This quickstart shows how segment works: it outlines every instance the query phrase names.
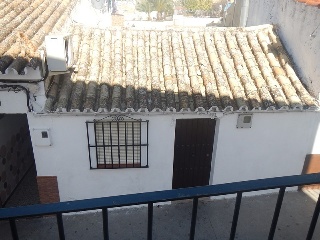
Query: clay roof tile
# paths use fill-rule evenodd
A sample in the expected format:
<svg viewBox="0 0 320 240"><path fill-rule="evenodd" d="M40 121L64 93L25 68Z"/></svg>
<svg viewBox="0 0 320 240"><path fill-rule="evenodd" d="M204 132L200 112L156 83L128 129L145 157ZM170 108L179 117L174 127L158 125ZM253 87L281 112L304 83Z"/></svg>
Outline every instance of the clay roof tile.
<svg viewBox="0 0 320 240"><path fill-rule="evenodd" d="M246 109L299 109L317 106L315 99L310 95L294 72L293 67L276 33L271 25L265 25L256 27L242 28L204 28L165 30L142 30L115 28L101 30L89 29L74 25L72 34L77 58L77 71L60 78L61 88L56 97L51 97L47 106L51 106L50 111L55 111L59 108L75 111L136 111L151 112L172 110L179 111L218 110L229 109L237 110Z"/></svg>

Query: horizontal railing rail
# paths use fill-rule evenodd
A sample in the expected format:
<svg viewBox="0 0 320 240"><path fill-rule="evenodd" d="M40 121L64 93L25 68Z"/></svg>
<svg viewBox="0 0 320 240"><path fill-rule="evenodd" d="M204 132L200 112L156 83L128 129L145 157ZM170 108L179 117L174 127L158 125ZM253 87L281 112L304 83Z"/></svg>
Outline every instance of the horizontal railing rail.
<svg viewBox="0 0 320 240"><path fill-rule="evenodd" d="M254 180L230 183L189 188L151 192L99 198L98 198L55 203L34 205L20 207L0 209L0 220L9 220L13 239L19 239L15 219L35 216L52 215L56 215L60 239L64 239L64 231L62 214L66 213L93 210L101 209L103 217L103 233L104 239L109 239L108 222L108 209L112 208L146 204L148 205L148 228L147 235L149 240L152 239L153 204L163 202L187 199L193 199L193 207L191 219L190 235L190 239L194 239L197 213L198 199L203 197L218 196L232 194L237 194L232 225L230 235L230 239L234 239L237 225L242 196L243 193L257 191L273 189L280 189L270 230L268 239L273 239L277 223L281 208L283 198L287 187L292 187L316 184L320 184L320 173L315 174L299 175L271 178ZM318 218L320 210L320 201L318 199L310 225L307 238L306 239L311 240Z"/></svg>

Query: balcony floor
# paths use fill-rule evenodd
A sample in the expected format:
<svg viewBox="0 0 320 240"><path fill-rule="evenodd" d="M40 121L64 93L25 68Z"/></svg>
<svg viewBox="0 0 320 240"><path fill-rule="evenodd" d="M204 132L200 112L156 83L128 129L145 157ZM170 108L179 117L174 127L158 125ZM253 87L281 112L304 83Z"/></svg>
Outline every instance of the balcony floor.
<svg viewBox="0 0 320 240"><path fill-rule="evenodd" d="M243 198L240 211L239 222L237 230L236 239L244 239L248 240L267 239L268 234L277 198L277 194L268 194L264 195ZM285 239L296 240L305 239L314 209L316 203L302 192L286 192L283 203L275 235L275 239ZM233 197L228 199L214 200L205 199L199 200L198 213L196 232L196 239L220 239L228 239L231 225L235 201ZM155 205L154 212L153 239L160 240L188 239L188 235L190 227L190 219L192 207L192 201L188 200L175 202L167 205ZM138 208L128 208L110 211L109 218L110 240L117 239L121 240L132 239L146 239L147 219L147 207L140 207ZM64 216L64 223L66 239L70 240L77 239L77 240L88 239L93 240L98 239L102 239L102 218L100 212ZM41 239L58 239L58 232L55 218L50 217L40 218L24 219L17 221L17 226L20 239L30 239L34 240ZM7 222L0 222L0 233L1 239L11 239L9 225ZM320 236L320 219L317 224L313 239L319 239L315 236Z"/></svg>

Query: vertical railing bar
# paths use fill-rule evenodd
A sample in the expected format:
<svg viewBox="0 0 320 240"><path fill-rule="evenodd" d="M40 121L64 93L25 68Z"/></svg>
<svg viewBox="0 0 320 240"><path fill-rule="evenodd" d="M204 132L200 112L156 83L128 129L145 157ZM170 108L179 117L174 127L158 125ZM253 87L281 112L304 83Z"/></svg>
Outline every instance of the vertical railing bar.
<svg viewBox="0 0 320 240"><path fill-rule="evenodd" d="M268 240L272 240L274 237L275 232L279 216L283 200L283 199L285 192L286 187L281 187L279 191L278 197L275 209L274 214L272 221L268 238Z"/></svg>
<svg viewBox="0 0 320 240"><path fill-rule="evenodd" d="M59 237L60 240L65 240L64 228L63 224L62 213L58 213L56 214L58 227Z"/></svg>
<svg viewBox="0 0 320 240"><path fill-rule="evenodd" d="M233 240L235 237L235 235L238 221L240 209L242 197L242 192L238 192L237 194L235 206L233 218L231 230L230 234L230 238L228 239Z"/></svg>
<svg viewBox="0 0 320 240"><path fill-rule="evenodd" d="M196 196L193 200L192 216L191 220L190 235L190 240L194 240L195 234L196 223L197 213L198 203L198 199Z"/></svg>
<svg viewBox="0 0 320 240"><path fill-rule="evenodd" d="M188 177L191 181L191 182L195 182L200 180L198 179L196 179L196 175L197 175L201 168L198 170L194 170L197 169L197 165L198 163L200 165L203 160L201 161L199 161L199 163L196 162L198 161L191 161L190 166L193 170ZM200 141L196 138L199 138L199 134L194 140L193 139L194 143L195 144L191 145L192 152L193 152L195 156L197 156L198 148L197 146ZM195 120L193 127L194 127L196 132L198 132L200 131L199 126L199 120L197 120L196 122ZM188 128L187 131L189 130Z"/></svg>
<svg viewBox="0 0 320 240"><path fill-rule="evenodd" d="M87 134L88 147L89 159L90 165L90 169L92 169L91 156L91 149L89 139L88 123L89 122L86 122Z"/></svg>
<svg viewBox="0 0 320 240"><path fill-rule="evenodd" d="M147 119L147 147L146 145L147 149L147 168L149 166L148 161L148 152L149 148L148 150L149 145L148 142L149 141L148 134L149 136L148 131L148 126L149 128L148 124L149 126L149 122Z"/></svg>
<svg viewBox="0 0 320 240"><path fill-rule="evenodd" d="M103 140L103 144L104 158L104 167L105 169L107 165L106 164L106 156L105 141L105 137L104 128L104 124L102 121L102 126Z"/></svg>
<svg viewBox="0 0 320 240"><path fill-rule="evenodd" d="M120 131L119 126L119 122L117 122L117 130L118 144L118 159L119 169L121 167L120 158L121 158L120 155L120 136L119 129Z"/></svg>
<svg viewBox="0 0 320 240"><path fill-rule="evenodd" d="M12 238L14 240L19 240L17 229L15 219L10 219L9 222L10 222L10 226Z"/></svg>
<svg viewBox="0 0 320 240"><path fill-rule="evenodd" d="M111 127L112 122L109 122L110 137L111 152L111 160L112 168L114 168L113 163L113 151L112 136L112 125Z"/></svg>
<svg viewBox="0 0 320 240"><path fill-rule="evenodd" d="M134 122L132 122L132 139L133 153L133 168L134 166L134 157L135 151L134 150L135 146L134 141Z"/></svg>
<svg viewBox="0 0 320 240"><path fill-rule="evenodd" d="M141 121L138 123L140 123L139 126L140 127L139 132L140 130L139 139L140 142L139 145L140 152L139 150L140 164L140 168L141 166Z"/></svg>
<svg viewBox="0 0 320 240"><path fill-rule="evenodd" d="M152 236L153 220L153 203L151 202L149 203L148 204L148 227L147 238L148 240L152 240Z"/></svg>
<svg viewBox="0 0 320 240"><path fill-rule="evenodd" d="M306 240L311 240L313 236L314 232L316 226L320 211L320 195L319 193L318 201L317 201L315 209L313 215L310 225L307 236Z"/></svg>
<svg viewBox="0 0 320 240"><path fill-rule="evenodd" d="M102 210L103 220L103 232L104 240L109 240L109 234L108 219L108 210L107 208L103 208Z"/></svg>
<svg viewBox="0 0 320 240"><path fill-rule="evenodd" d="M127 168L127 163L128 159L127 158L128 154L127 145L127 122L125 122L125 145L126 159L126 166Z"/></svg>
<svg viewBox="0 0 320 240"><path fill-rule="evenodd" d="M96 126L96 122L94 122L94 126L95 140L95 144L96 158L96 162L98 168L98 155L97 140L97 135Z"/></svg>

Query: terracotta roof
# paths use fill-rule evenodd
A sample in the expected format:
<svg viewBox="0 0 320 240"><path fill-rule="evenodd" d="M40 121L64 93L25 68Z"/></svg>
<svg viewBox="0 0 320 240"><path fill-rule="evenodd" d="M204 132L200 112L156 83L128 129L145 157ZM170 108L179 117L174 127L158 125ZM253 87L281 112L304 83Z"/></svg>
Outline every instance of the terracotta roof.
<svg viewBox="0 0 320 240"><path fill-rule="evenodd" d="M59 32L62 28L72 9L76 2L76 0L5 0L0 3L0 58L0 76L5 73L8 68L21 75L25 75L25 66L33 67L35 69L40 65L38 48L43 43L45 35L53 31Z"/></svg>
<svg viewBox="0 0 320 240"><path fill-rule="evenodd" d="M320 6L320 0L297 0L297 1L308 4L308 5L319 6Z"/></svg>
<svg viewBox="0 0 320 240"><path fill-rule="evenodd" d="M295 73L288 57L279 39L270 25L247 28L200 28L185 30L169 30L163 31L147 30L117 29L102 30L85 28L78 26L74 26L72 31L76 67L71 73L49 79L50 85L48 89L45 111L83 111L87 112L132 111L186 111L256 109L296 109L308 108L316 106L315 100L306 90Z"/></svg>

